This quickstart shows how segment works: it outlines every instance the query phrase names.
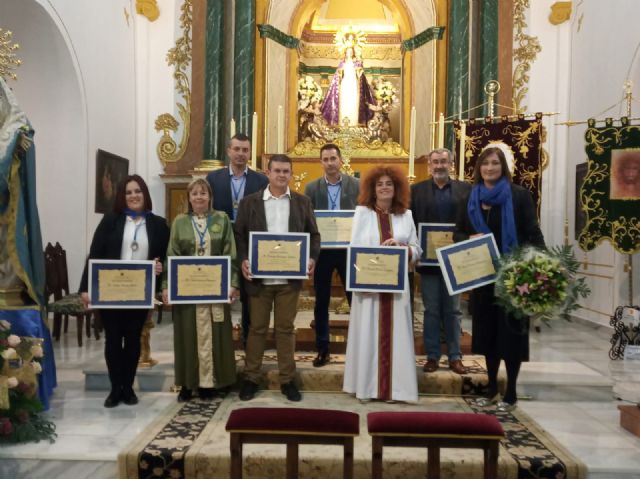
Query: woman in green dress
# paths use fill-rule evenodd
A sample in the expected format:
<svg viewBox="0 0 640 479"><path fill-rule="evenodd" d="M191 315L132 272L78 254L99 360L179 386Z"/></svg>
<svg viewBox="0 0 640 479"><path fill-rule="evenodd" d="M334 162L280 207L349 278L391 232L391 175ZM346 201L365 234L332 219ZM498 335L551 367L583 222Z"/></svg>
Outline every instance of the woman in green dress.
<svg viewBox="0 0 640 479"><path fill-rule="evenodd" d="M232 336L232 327L229 304L206 304L190 305L174 304L172 308L174 332L175 384L181 388L178 398L179 402L191 400L196 390L200 399L211 399L226 392L230 386L236 382L236 364ZM230 302L236 301L239 295L238 289L239 279L236 258L236 249L231 222L225 213L213 210L212 200L213 196L208 182L203 179L196 179L187 186L189 213L177 215L172 224L167 256L229 256L231 265L231 287ZM167 279L165 274L163 285L163 301L168 303Z"/></svg>

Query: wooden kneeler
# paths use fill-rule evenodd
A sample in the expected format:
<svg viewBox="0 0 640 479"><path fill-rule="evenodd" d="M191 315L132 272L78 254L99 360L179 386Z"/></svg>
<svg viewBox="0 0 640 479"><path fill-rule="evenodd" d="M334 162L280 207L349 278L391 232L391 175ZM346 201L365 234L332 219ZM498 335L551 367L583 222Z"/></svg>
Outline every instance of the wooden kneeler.
<svg viewBox="0 0 640 479"><path fill-rule="evenodd" d="M382 479L382 459L384 446L403 447L424 447L428 448L427 479L440 479L440 448L479 448L484 450L484 479L493 479L497 478L497 469L500 441L504 436L503 428L495 417L483 414L467 413L427 412L375 412L367 414L368 432L372 437L372 479Z"/></svg>
<svg viewBox="0 0 640 479"><path fill-rule="evenodd" d="M243 470L242 461L242 444L286 444L286 479L298 478L298 445L303 444L342 445L344 450L343 469L343 478L353 479L353 451L354 437L359 435L359 416L355 413L334 410L291 408L243 408L232 411L226 425L226 430L230 432L231 468L231 479L241 479Z"/></svg>

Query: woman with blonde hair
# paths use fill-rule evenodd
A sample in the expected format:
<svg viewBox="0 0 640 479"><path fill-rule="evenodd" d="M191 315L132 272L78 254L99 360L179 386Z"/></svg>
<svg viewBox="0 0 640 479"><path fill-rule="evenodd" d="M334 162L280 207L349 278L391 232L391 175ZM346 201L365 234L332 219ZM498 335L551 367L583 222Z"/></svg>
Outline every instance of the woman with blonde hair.
<svg viewBox="0 0 640 479"><path fill-rule="evenodd" d="M408 278L405 279L405 290L401 293L368 293L354 292L352 300L343 389L363 401L377 399L390 401L397 400L414 402L418 399L413 330ZM368 172L361 182L360 192L353 222L351 244L355 246L408 246L409 263L414 263L421 253L411 212L408 208L410 193L408 181L400 169L392 166L378 166Z"/></svg>
<svg viewBox="0 0 640 479"><path fill-rule="evenodd" d="M232 336L230 308L229 304L203 304L193 305L177 304L172 306L174 334L175 384L181 387L178 397L179 402L191 400L196 389L201 399L211 399L219 394L225 394L228 389L236 380L236 367ZM229 256L231 267L231 291L230 300L235 301L238 296L239 279L236 258L236 249L231 222L225 213L213 210L213 195L209 183L201 178L193 181L187 186L188 202L188 213L178 215L172 223L167 256ZM167 277L163 283L163 301L168 303Z"/></svg>

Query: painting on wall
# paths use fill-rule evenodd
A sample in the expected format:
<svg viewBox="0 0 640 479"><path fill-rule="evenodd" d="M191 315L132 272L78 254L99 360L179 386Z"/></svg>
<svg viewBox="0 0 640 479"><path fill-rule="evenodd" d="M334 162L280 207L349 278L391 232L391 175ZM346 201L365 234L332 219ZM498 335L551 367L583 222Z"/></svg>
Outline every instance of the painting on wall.
<svg viewBox="0 0 640 479"><path fill-rule="evenodd" d="M640 199L640 149L634 148L628 149L614 149L611 153L610 199L623 200L636 200Z"/></svg>
<svg viewBox="0 0 640 479"><path fill-rule="evenodd" d="M117 188L121 181L125 179L128 174L129 160L109 152L98 149L96 155L96 172L95 195L95 213L105 213L112 212L115 199Z"/></svg>

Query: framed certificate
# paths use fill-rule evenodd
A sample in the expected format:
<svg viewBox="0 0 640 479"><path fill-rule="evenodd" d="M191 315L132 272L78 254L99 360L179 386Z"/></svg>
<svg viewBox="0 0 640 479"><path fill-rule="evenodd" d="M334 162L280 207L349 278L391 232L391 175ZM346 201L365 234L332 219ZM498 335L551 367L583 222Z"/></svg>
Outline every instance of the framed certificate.
<svg viewBox="0 0 640 479"><path fill-rule="evenodd" d="M321 248L347 248L350 242L353 218L355 210L314 210L316 221L321 237Z"/></svg>
<svg viewBox="0 0 640 479"><path fill-rule="evenodd" d="M438 266L438 259L436 253L436 249L453 244L453 233L455 228L455 224L449 223L418 223L418 231L419 243L423 252L418 262L418 266Z"/></svg>
<svg viewBox="0 0 640 479"><path fill-rule="evenodd" d="M249 239L249 255L250 271L253 277L258 278L281 279L307 279L307 275L309 259L309 249L310 237L309 233L284 233L250 232Z"/></svg>
<svg viewBox="0 0 640 479"><path fill-rule="evenodd" d="M408 248L403 246L396 246L374 247L353 245L348 248L347 261L347 290L358 292L379 292L400 293L406 290L408 263Z"/></svg>
<svg viewBox="0 0 640 479"><path fill-rule="evenodd" d="M168 261L168 298L170 304L194 304L217 303L229 303L231 271L230 257L224 256L205 257L201 256L169 256Z"/></svg>
<svg viewBox="0 0 640 479"><path fill-rule="evenodd" d="M437 249L436 251L441 270L450 295L456 294L488 284L496 282L496 263L500 256L493 234L484 235Z"/></svg>
<svg viewBox="0 0 640 479"><path fill-rule="evenodd" d="M147 261L133 260L129 261L119 260L104 260L90 259L89 264L89 274L88 291L92 308L111 309L150 309L154 308L155 278L155 261Z"/></svg>

